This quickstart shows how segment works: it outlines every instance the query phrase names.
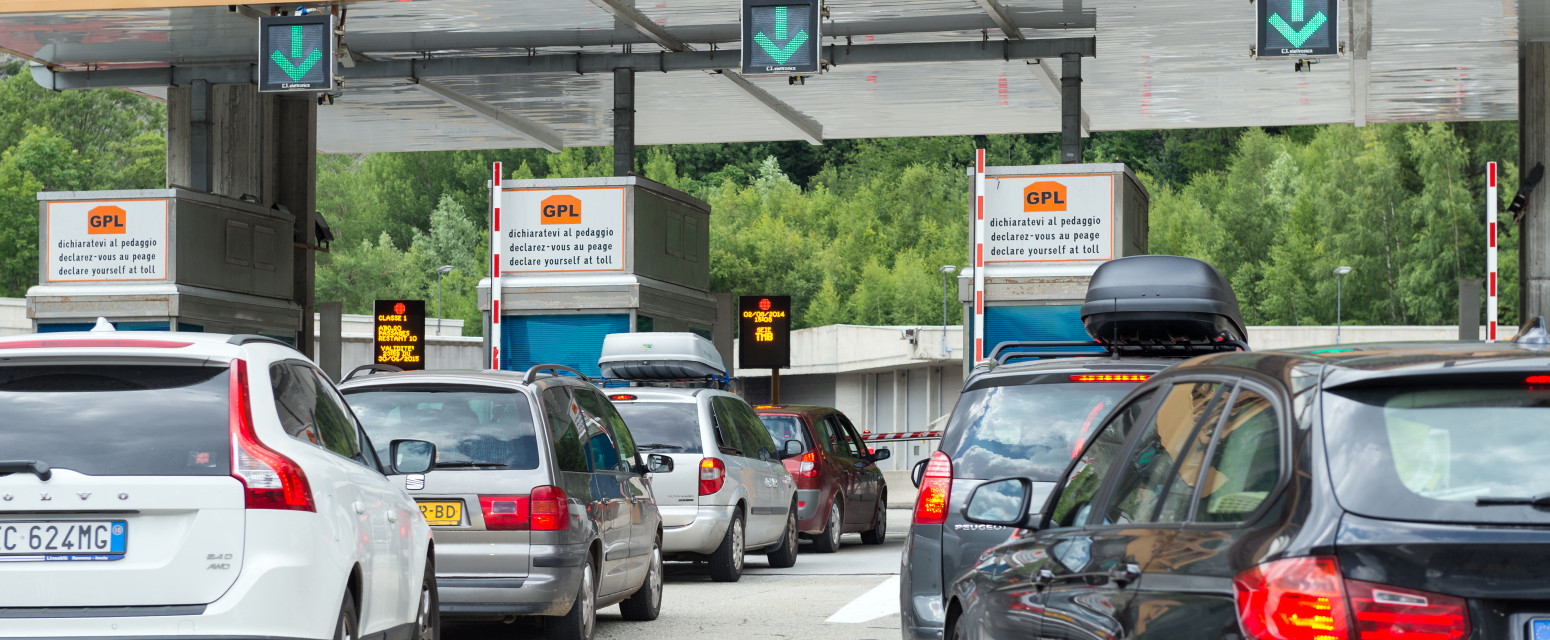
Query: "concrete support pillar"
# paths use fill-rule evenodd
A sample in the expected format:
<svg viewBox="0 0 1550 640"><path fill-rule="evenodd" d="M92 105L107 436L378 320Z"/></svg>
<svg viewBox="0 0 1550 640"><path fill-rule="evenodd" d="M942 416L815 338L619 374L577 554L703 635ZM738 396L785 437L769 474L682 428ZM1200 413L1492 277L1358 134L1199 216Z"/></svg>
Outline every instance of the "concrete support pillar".
<svg viewBox="0 0 1550 640"><path fill-rule="evenodd" d="M1082 159L1081 138L1082 129L1081 118L1081 55L1074 53L1062 54L1061 99L1062 163L1080 163Z"/></svg>
<svg viewBox="0 0 1550 640"><path fill-rule="evenodd" d="M613 114L614 140L613 150L614 158L614 176L621 177L631 175L634 167L635 151L635 131L634 122L635 86L633 69L614 69L613 76L614 104Z"/></svg>
<svg viewBox="0 0 1550 640"><path fill-rule="evenodd" d="M189 88L189 141L188 148L189 182L187 186L194 190L208 192L212 191L212 94L212 86L204 80L195 79Z"/></svg>
<svg viewBox="0 0 1550 640"><path fill-rule="evenodd" d="M317 361L324 373L337 383L343 374L341 353L342 341L342 317L343 307L341 302L326 302L319 305L319 340Z"/></svg>
<svg viewBox="0 0 1550 640"><path fill-rule="evenodd" d="M1550 85L1550 42L1524 42L1519 45L1519 74L1520 178L1541 162L1550 168ZM1541 183L1527 200L1519 230L1520 325L1537 316L1550 316L1550 188Z"/></svg>

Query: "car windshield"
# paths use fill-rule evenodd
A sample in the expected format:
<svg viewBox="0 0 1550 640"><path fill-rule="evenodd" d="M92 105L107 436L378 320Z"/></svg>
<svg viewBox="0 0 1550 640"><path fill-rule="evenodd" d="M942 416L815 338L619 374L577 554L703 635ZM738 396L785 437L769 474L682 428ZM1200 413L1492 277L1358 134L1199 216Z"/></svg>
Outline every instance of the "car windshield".
<svg viewBox="0 0 1550 640"><path fill-rule="evenodd" d="M0 366L0 458L11 460L37 460L52 467L97 476L217 476L230 474L229 369L225 367L118 364L110 365L50 365Z"/></svg>
<svg viewBox="0 0 1550 640"><path fill-rule="evenodd" d="M440 390L428 389L373 388L346 391L346 398L376 448L379 458L388 460L391 442L396 439L427 440L437 445L437 468L486 469L537 469L539 459L532 413L527 397L517 391L460 388Z"/></svg>
<svg viewBox="0 0 1550 640"><path fill-rule="evenodd" d="M649 453L702 453L697 403L666 403L658 402L621 401L613 404L623 417L640 450Z"/></svg>
<svg viewBox="0 0 1550 640"><path fill-rule="evenodd" d="M1479 504L1482 498L1528 498L1550 492L1550 464L1546 463L1545 452L1550 450L1550 388L1535 386L1441 386L1344 390L1331 391L1325 406L1330 465L1339 502L1351 510L1371 517L1417 521L1499 523L1550 523L1550 512L1525 504Z"/></svg>
<svg viewBox="0 0 1550 640"><path fill-rule="evenodd" d="M961 478L994 479L1011 476L1027 477L1039 481L1054 481L1071 460L1079 438L1085 437L1136 383L1058 383L1011 385L975 389L964 393L959 399L944 434L941 449L952 458L954 475Z"/></svg>
<svg viewBox="0 0 1550 640"><path fill-rule="evenodd" d="M800 443L804 452L813 450L811 440L799 417L788 415L759 415L761 420L774 441L778 450L783 450L785 442L794 440Z"/></svg>

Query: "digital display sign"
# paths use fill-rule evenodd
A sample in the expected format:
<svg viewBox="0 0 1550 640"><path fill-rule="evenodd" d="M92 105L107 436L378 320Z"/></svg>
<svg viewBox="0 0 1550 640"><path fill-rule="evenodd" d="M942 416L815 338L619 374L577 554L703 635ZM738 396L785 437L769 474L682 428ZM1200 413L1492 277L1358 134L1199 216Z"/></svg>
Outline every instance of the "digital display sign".
<svg viewBox="0 0 1550 640"><path fill-rule="evenodd" d="M392 365L405 370L423 370L425 366L425 300L376 300L374 311L374 363Z"/></svg>
<svg viewBox="0 0 1550 640"><path fill-rule="evenodd" d="M739 296L739 367L776 369L790 367L790 356L791 300L789 296Z"/></svg>
<svg viewBox="0 0 1550 640"><path fill-rule="evenodd" d="M320 92L334 89L335 54L333 16L326 14L309 14L297 16L260 17L259 52L259 88L261 92Z"/></svg>
<svg viewBox="0 0 1550 640"><path fill-rule="evenodd" d="M820 28L820 9L817 2L772 2L768 0L744 0L742 22L742 75L799 75L819 72Z"/></svg>
<svg viewBox="0 0 1550 640"><path fill-rule="evenodd" d="M1338 14L1337 0L1258 0L1257 5L1257 56L1262 57L1313 56L1336 55L1339 49L1336 40Z"/></svg>

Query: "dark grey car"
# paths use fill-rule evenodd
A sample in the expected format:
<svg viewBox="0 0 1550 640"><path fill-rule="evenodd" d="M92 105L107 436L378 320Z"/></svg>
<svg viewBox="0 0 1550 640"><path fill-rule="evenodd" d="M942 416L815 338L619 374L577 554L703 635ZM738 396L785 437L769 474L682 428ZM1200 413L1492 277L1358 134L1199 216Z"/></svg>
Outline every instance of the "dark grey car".
<svg viewBox="0 0 1550 640"><path fill-rule="evenodd" d="M346 381L340 388L373 441L386 444L399 439L426 439L438 445L437 466L422 476L405 476L406 487L434 530L441 612L445 619L508 619L515 616L543 616L548 637L581 640L592 638L597 609L618 603L626 620L653 620L659 613L662 590L662 523L646 472L670 470L672 462L664 456L640 454L622 418L603 393L583 378L556 375L563 368L544 365L522 374L500 371L442 371L377 374Z"/></svg>

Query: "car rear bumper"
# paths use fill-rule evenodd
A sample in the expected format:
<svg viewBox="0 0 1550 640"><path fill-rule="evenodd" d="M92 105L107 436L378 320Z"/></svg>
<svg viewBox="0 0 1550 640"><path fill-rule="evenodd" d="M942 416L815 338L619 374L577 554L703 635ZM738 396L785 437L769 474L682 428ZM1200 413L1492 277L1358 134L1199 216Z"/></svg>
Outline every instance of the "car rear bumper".
<svg viewBox="0 0 1550 640"><path fill-rule="evenodd" d="M722 506L711 506L701 505L693 523L683 526L663 528L663 552L667 554L680 553L708 554L714 552L719 545L737 509L736 505Z"/></svg>
<svg viewBox="0 0 1550 640"><path fill-rule="evenodd" d="M798 530L804 533L816 533L822 530L825 524L819 508L825 505L820 504L822 494L821 490L815 489L811 490L799 489L796 494L799 503L798 512Z"/></svg>
<svg viewBox="0 0 1550 640"><path fill-rule="evenodd" d="M588 549L587 545L532 545L530 549L533 565L526 576L438 576L437 581L441 614L448 619L496 619L517 615L534 615L557 616L568 613L580 588L582 566Z"/></svg>

